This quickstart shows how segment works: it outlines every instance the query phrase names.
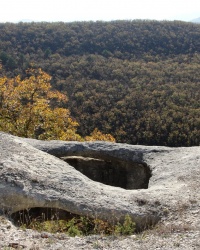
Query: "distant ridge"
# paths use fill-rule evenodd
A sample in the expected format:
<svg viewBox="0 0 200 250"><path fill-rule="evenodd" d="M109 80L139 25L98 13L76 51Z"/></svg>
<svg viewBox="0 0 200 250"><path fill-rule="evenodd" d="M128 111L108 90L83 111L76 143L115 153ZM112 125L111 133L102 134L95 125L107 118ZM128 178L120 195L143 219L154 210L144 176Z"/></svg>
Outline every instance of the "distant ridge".
<svg viewBox="0 0 200 250"><path fill-rule="evenodd" d="M17 22L29 23L34 22L36 21L29 19L28 19L23 19Z"/></svg>
<svg viewBox="0 0 200 250"><path fill-rule="evenodd" d="M198 23L200 23L200 17L192 20L191 21L191 22Z"/></svg>

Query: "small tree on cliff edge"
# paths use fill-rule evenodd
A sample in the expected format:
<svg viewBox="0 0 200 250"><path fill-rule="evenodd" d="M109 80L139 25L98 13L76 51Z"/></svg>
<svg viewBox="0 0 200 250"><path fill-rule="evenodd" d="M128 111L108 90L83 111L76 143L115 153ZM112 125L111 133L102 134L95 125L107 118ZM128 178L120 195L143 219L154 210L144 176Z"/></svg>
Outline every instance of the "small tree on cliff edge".
<svg viewBox="0 0 200 250"><path fill-rule="evenodd" d="M34 138L44 140L54 140L54 139L70 141L74 140L79 141L85 140L76 132L79 124L70 117L70 111L62 106L67 102L67 96L57 91L52 91L50 83L51 77L40 69L31 69L27 71L30 76L22 80L19 76L13 79L9 79L6 77L0 77L0 130L6 132L22 137ZM115 142L115 139L109 134L102 134L99 130L95 129L90 136L85 138L87 140L102 140Z"/></svg>
<svg viewBox="0 0 200 250"><path fill-rule="evenodd" d="M76 132L77 128L79 124L70 117L70 113L68 109L62 107L63 104L67 102L66 96L57 91L52 91L50 83L51 77L40 69L34 70L32 69L27 72L30 76L21 81L19 76L13 79L4 78L0 78L0 130L19 136L41 139L79 140L82 138Z"/></svg>

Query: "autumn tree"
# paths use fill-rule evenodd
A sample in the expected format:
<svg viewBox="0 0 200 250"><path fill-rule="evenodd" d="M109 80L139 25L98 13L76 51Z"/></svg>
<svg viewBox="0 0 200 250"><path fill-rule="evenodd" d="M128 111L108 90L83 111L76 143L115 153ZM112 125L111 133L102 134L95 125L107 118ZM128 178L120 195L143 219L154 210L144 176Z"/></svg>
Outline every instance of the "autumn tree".
<svg viewBox="0 0 200 250"><path fill-rule="evenodd" d="M82 141L84 140L76 131L79 124L74 120L72 118L68 109L62 107L67 103L67 96L57 91L52 91L50 81L51 77L46 73L40 69L31 69L26 71L29 76L22 80L19 76L15 78L10 79L6 77L0 77L0 130L22 137L26 137L47 140L45 139L51 140L55 139L71 141L71 140L78 141ZM85 140L91 141L92 140L101 140L114 142L116 140L109 134L104 134L98 130L96 128L91 135L86 137Z"/></svg>
<svg viewBox="0 0 200 250"><path fill-rule="evenodd" d="M88 141L106 141L115 142L115 138L110 134L104 134L96 128L95 128L93 132L88 136L85 137L85 140Z"/></svg>
<svg viewBox="0 0 200 250"><path fill-rule="evenodd" d="M51 77L40 69L36 70L31 69L27 71L28 77L22 80L19 76L12 79L5 78L7 77L0 78L0 130L22 137L28 137L40 139L49 139L72 140L81 140L81 136L76 133L76 129L79 124L70 117L70 113L68 109L61 107L68 101L65 95L57 91L52 91L50 83Z"/></svg>

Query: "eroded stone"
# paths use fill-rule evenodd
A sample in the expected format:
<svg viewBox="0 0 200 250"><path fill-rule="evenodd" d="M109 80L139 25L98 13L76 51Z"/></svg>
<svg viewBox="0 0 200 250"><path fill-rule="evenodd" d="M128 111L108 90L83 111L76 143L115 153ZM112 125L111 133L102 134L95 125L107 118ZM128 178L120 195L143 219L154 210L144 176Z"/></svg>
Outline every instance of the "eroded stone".
<svg viewBox="0 0 200 250"><path fill-rule="evenodd" d="M85 142L39 141L31 139L24 139L12 136L4 133L0 133L0 185L1 189L0 196L0 210L12 214L18 211L37 207L42 208L49 208L65 210L70 213L87 216L93 218L97 217L111 222L122 220L126 214L130 215L140 228L145 228L152 224L157 223L164 216L166 216L166 211L174 210L183 203L190 204L190 200L198 200L194 193L199 187L200 161L200 147L183 148L151 147L101 142ZM112 170L114 167L114 162L127 162L130 164L137 164L150 170L151 176L149 183L148 188L140 188L136 190L127 190L123 188L108 185L92 180L59 158L72 156L85 157L96 159L93 163L98 165L102 160L105 162L112 162ZM121 174L122 181L125 174ZM142 174L138 177L141 178Z"/></svg>

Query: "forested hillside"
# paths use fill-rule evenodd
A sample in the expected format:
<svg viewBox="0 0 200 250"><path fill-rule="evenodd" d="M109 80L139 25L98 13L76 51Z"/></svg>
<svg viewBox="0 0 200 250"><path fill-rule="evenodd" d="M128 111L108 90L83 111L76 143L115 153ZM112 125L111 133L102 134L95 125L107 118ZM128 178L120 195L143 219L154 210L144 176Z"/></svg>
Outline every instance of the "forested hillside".
<svg viewBox="0 0 200 250"><path fill-rule="evenodd" d="M0 24L0 58L2 66L1 76L13 77L19 74L24 77L27 68L35 68L40 67L52 76L52 83L54 87L68 96L68 107L71 114L80 124L78 131L82 136L89 135L96 127L103 132L112 134L118 142L123 142L135 144L179 146L191 146L200 144L200 24L176 22L141 21L86 22L62 23L38 23Z"/></svg>

